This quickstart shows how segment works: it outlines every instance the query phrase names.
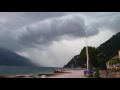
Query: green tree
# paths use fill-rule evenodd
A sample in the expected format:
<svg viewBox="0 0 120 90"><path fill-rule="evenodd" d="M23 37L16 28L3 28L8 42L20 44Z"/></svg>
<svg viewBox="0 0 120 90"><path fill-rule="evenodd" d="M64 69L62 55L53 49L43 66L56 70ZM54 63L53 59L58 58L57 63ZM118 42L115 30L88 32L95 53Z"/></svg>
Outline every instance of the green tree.
<svg viewBox="0 0 120 90"><path fill-rule="evenodd" d="M112 58L111 63L112 66L114 64L114 60Z"/></svg>
<svg viewBox="0 0 120 90"><path fill-rule="evenodd" d="M120 63L119 57L117 60L118 63Z"/></svg>
<svg viewBox="0 0 120 90"><path fill-rule="evenodd" d="M109 63L109 65L112 65L112 60L110 60Z"/></svg>
<svg viewBox="0 0 120 90"><path fill-rule="evenodd" d="M88 48L89 58L93 67L98 67L100 62L99 57L98 59L99 50L98 49L94 47L88 46ZM80 56L83 61L85 65L87 61L86 51L86 47L85 47L81 50L80 55Z"/></svg>

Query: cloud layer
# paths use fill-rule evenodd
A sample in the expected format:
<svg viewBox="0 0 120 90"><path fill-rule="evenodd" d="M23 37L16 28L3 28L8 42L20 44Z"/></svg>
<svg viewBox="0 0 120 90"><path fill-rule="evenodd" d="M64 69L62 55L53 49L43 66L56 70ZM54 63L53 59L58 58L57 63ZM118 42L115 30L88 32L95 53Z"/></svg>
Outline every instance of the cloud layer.
<svg viewBox="0 0 120 90"><path fill-rule="evenodd" d="M0 12L0 47L4 47L16 52L22 53L31 59L35 60L39 63L39 58L46 60L41 62L40 62L43 66L46 65L51 65L56 64L56 66L58 61L62 62L65 62L60 59L65 53L69 53L66 56L66 57L61 58L64 60L74 56L70 56L77 53L79 51L74 50L71 51L75 53L70 54L69 48L70 49L75 46L70 47L67 49L66 45L70 42L72 42L68 44L71 44L73 41L78 39L82 41L83 38L85 38L85 29L87 29L88 34L88 38L93 37L97 37L98 34L106 30L116 33L120 31L120 13L118 12ZM59 51L63 49L59 55L54 55L55 51L57 53L54 49L55 48ZM50 64L45 64L48 60ZM30 52L34 51L34 55ZM39 53L39 57L35 56ZM62 41L67 40L66 43ZM61 43L64 43L62 47ZM81 45L79 49L83 47ZM58 60L56 63L55 59ZM107 39L107 35L106 33L106 37ZM49 57L51 57L51 61L50 59ZM106 40L105 38L103 41Z"/></svg>

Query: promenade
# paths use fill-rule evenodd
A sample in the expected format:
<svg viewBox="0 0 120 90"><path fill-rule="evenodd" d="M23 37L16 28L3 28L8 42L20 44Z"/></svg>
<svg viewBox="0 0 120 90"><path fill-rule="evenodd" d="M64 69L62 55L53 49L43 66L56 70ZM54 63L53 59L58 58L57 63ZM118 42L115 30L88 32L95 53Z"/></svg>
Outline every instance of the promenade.
<svg viewBox="0 0 120 90"><path fill-rule="evenodd" d="M47 77L46 75L46 78L87 78L89 77L85 77L83 71L85 70L67 70L69 71L64 71L61 73L49 76Z"/></svg>

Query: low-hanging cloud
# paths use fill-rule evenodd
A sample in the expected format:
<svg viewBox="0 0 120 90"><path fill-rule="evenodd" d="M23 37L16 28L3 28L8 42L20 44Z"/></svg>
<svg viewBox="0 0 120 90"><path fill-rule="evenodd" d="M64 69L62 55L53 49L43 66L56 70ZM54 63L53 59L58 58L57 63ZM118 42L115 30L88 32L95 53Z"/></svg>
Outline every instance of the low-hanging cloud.
<svg viewBox="0 0 120 90"><path fill-rule="evenodd" d="M70 40L72 39L85 37L85 32L84 30L86 26L88 32L88 36L93 36L99 33L99 30L102 28L107 28L114 32L118 32L120 27L119 23L120 21L120 17L119 19L120 13L114 13L110 12L106 13L101 12L97 13L93 12L69 12L1 12L0 15L0 35L1 39L0 42L1 42L0 46L16 51L22 50L26 48L33 47L33 48L37 46L35 45L42 45L42 46L46 45L51 44L54 42L58 42L64 39L68 39ZM11 44L9 43L12 42Z"/></svg>
<svg viewBox="0 0 120 90"><path fill-rule="evenodd" d="M45 20L41 22L36 23L32 25L25 27L22 29L22 32L18 38L19 38L20 42L26 46L34 46L36 44L43 45L50 44L54 41L58 41L62 39L63 39L62 36L65 39L83 37L85 37L85 27L86 27L83 19L80 17L76 15L73 16L69 16L58 18L51 19ZM90 29L88 33L91 33L88 35L94 35L99 32L98 31L97 29L95 32L93 28L90 32ZM64 37L66 37L68 38L66 38Z"/></svg>

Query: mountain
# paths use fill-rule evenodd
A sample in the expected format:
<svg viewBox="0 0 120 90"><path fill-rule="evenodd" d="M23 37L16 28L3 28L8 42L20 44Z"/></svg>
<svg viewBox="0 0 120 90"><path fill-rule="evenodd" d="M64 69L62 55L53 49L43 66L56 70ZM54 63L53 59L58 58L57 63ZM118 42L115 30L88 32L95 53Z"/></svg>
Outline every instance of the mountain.
<svg viewBox="0 0 120 90"><path fill-rule="evenodd" d="M4 48L0 47L0 65L8 65L21 66L34 66L30 61L29 59L21 56L15 53L14 52Z"/></svg>
<svg viewBox="0 0 120 90"><path fill-rule="evenodd" d="M118 33L115 35L114 35L108 40L99 46L98 49L100 52L101 54L102 52L105 56L106 57L102 57L106 59L106 61L107 61L114 57L118 55L118 51L120 50L120 32Z"/></svg>
<svg viewBox="0 0 120 90"><path fill-rule="evenodd" d="M120 32L119 32L115 35L114 35L108 40L102 44L98 47L97 47L100 52L99 57L103 62L104 63L100 65L99 68L104 69L106 68L106 62L113 58L114 57L118 55L118 51L120 50ZM80 62L76 64L80 66L81 64L82 66L82 60L81 60L79 55L76 56L79 56L79 60L78 58L77 60L75 55L74 58L73 58L65 65L63 66L66 67L71 67L71 64L74 68L75 66L75 64L74 59L76 62Z"/></svg>
<svg viewBox="0 0 120 90"><path fill-rule="evenodd" d="M66 67L70 67L68 68L73 67L79 67L81 63L82 59L81 61L80 55L78 55L74 56L66 65L63 66Z"/></svg>
<svg viewBox="0 0 120 90"><path fill-rule="evenodd" d="M100 52L100 53L99 57L104 61L103 64L102 64L98 67L101 69L106 69L107 67L106 66L106 62L115 57L118 56L118 52L120 49L120 32L119 32L115 35L114 35L108 40L99 46L98 49Z"/></svg>

